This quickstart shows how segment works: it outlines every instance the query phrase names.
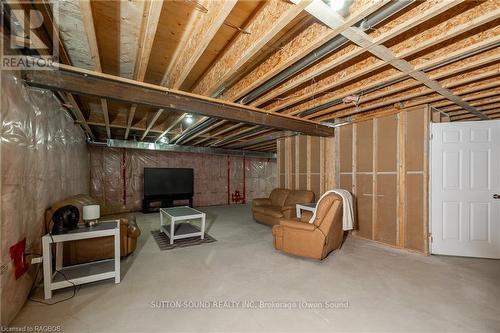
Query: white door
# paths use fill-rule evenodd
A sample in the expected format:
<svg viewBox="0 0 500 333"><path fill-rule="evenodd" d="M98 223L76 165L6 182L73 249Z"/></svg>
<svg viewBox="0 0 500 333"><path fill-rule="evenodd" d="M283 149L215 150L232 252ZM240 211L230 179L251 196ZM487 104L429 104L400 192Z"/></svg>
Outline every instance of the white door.
<svg viewBox="0 0 500 333"><path fill-rule="evenodd" d="M487 121L438 123L431 125L431 188L430 208L431 232L431 253L436 254L492 258L500 258L500 120Z"/></svg>

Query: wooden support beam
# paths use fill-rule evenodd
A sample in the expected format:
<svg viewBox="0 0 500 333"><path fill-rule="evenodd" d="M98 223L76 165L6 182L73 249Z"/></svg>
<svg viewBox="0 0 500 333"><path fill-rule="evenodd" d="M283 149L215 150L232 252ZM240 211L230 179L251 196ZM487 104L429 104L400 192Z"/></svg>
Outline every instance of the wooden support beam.
<svg viewBox="0 0 500 333"><path fill-rule="evenodd" d="M227 100L235 101L247 94L287 68L306 56L339 34L346 28L356 23L375 12L390 1L383 0L369 3L346 19L345 24L340 26L336 29L326 29L323 25L317 24L313 24L295 38L282 47L265 61L227 91L223 94ZM307 38L309 35L314 36L314 40Z"/></svg>
<svg viewBox="0 0 500 333"><path fill-rule="evenodd" d="M88 43L90 50L90 55L92 60L94 64L94 70L97 72L102 72L101 63L99 53L95 28L92 11L91 2L90 0L80 0L79 2L80 10L85 31ZM106 127L107 138L111 140L111 133L109 121L108 107L106 99L101 99L101 106L103 114Z"/></svg>
<svg viewBox="0 0 500 333"><path fill-rule="evenodd" d="M263 131L267 131L271 130L267 128L266 129L262 129L262 127L258 125L256 125L237 132L225 137L210 144L210 146L223 146L247 137L253 136L263 132ZM260 129L259 128L262 130L258 131L256 131Z"/></svg>
<svg viewBox="0 0 500 333"><path fill-rule="evenodd" d="M277 112L290 106L295 105L327 91L333 90L336 87L347 84L376 71L387 65L385 61L379 61L346 77L342 77L332 82L324 84L323 80L316 83L307 89L311 92L304 92L296 94L297 97L288 98L282 102L272 104L270 110ZM402 51L396 55L399 58L405 58L418 53L433 46L446 41L460 34L463 34L479 26L490 22L498 17L498 14L487 13L476 20L475 24L472 25L468 22L459 26L429 40L424 41L420 43ZM324 66L314 70L311 75L299 80L295 80L287 84L286 88L275 93L271 91L272 95L269 99L267 94L265 99L261 99L251 105L260 105L264 102L276 97L305 82L309 81L320 74L330 69L338 66L366 51L365 47L356 50L336 59L330 64ZM373 44L381 43L386 38L380 39L373 40ZM499 39L497 36L493 41L489 40L490 43L498 43ZM419 65L415 69L422 70L427 66ZM327 103L329 99L326 98L319 100L323 103ZM436 62L436 59L432 59L427 63ZM399 35L393 30L394 36ZM306 109L309 106L301 106ZM451 58L449 54L446 58ZM449 3L445 1L442 3Z"/></svg>
<svg viewBox="0 0 500 333"><path fill-rule="evenodd" d="M464 101L469 102L478 99L492 96L496 96L500 93L498 88L478 95L473 95L467 96L467 95L482 91L485 89L491 88L491 84L482 86L478 86L464 90L458 93ZM418 106L430 104L434 107L439 108L444 105L454 105L454 102L447 100L442 95L436 95L438 96L421 99L414 101L409 101L403 105L405 110ZM391 105L386 107L363 113L352 115L352 122L358 122L373 118L397 113L402 111ZM500 85L500 83L496 83L495 86Z"/></svg>
<svg viewBox="0 0 500 333"><path fill-rule="evenodd" d="M253 102L249 105L255 106L259 106L274 99L279 96L295 88L336 67L353 59L366 51L361 48L355 48L354 50L339 57L332 57L332 61L324 63L320 66L316 66L306 70L292 79ZM465 0L458 1L444 1L439 3L408 21L406 21L387 32L381 35L374 40L378 43L382 43L399 35L423 22L428 20L435 16ZM380 67L374 67L372 68L367 68L360 72L359 77Z"/></svg>
<svg viewBox="0 0 500 333"><path fill-rule="evenodd" d="M402 93L403 92L420 86L423 84L417 81L409 84L397 87L397 88L377 93L370 94L363 98L363 106L354 108L349 105L341 104L328 109L329 113L327 115L317 118L318 120L323 121L348 116L352 114L364 112L377 108L381 105L383 106L405 101L414 98L430 94L436 91L429 89L414 93ZM456 80L442 84L444 88L451 89L477 81L496 76L500 74L500 70L498 69L487 72L471 76L461 80ZM448 73L447 72L436 75L429 76L432 80L437 80L443 77L447 77ZM381 102L376 103L379 99L401 92L401 94L391 99ZM477 63L472 63L467 66L464 66L464 71L476 67ZM367 103L375 100L375 103L367 104Z"/></svg>
<svg viewBox="0 0 500 333"><path fill-rule="evenodd" d="M114 122L110 123L110 128L122 129L126 129L127 125L122 124L118 123L113 123ZM91 121L87 121L87 124L91 126L101 127L105 127L105 124L98 122ZM132 131L145 131L146 129L145 127L139 126L133 126L129 129ZM153 129L150 130L151 133L161 133L161 131Z"/></svg>
<svg viewBox="0 0 500 333"><path fill-rule="evenodd" d="M252 139L229 145L230 148L235 149L240 149L244 147L248 147L263 143L269 143L270 141L273 142L276 140L281 138L290 136L295 135L293 132L287 131L272 131L274 132L262 134Z"/></svg>
<svg viewBox="0 0 500 333"><path fill-rule="evenodd" d="M342 35L361 47L365 48L375 56L390 64L394 67L425 85L456 104L484 119L490 119L449 90L443 87L436 81L431 79L424 73L415 69L413 65L394 54L394 52L382 45L376 44L374 40L368 35L358 28L350 27L343 32ZM338 21L342 22L343 18L335 12L330 10L327 5L320 0L315 0L312 4L306 7L306 10L325 24L335 26ZM500 9L495 13L497 17L500 13Z"/></svg>
<svg viewBox="0 0 500 333"><path fill-rule="evenodd" d="M176 142L184 133L198 126L204 122L207 118L208 117L203 117L199 119L197 120L199 121L194 122L188 126L183 130L176 135L171 139L172 142Z"/></svg>
<svg viewBox="0 0 500 333"><path fill-rule="evenodd" d="M244 149L251 150L275 150L276 146L276 140L270 140L272 141L260 143L248 146ZM289 187L289 185L286 185L286 187ZM287 182L290 183L290 180Z"/></svg>
<svg viewBox="0 0 500 333"><path fill-rule="evenodd" d="M156 122L163 112L163 109L161 109L157 111L149 122L146 129L140 139L140 141L144 140L144 139L150 131Z"/></svg>
<svg viewBox="0 0 500 333"><path fill-rule="evenodd" d="M157 142L163 137L167 134L176 126L183 120L186 115L187 114L183 114L179 117L173 122L156 138L155 142Z"/></svg>
<svg viewBox="0 0 500 333"><path fill-rule="evenodd" d="M23 72L25 81L30 85L48 89L117 100L133 104L144 105L161 108L166 108L239 122L260 125L286 130L290 130L312 135L323 136L334 136L334 130L317 122L286 115L270 112L234 103L227 102L212 98L188 93L111 75L58 64L55 64L57 70L50 71L32 70Z"/></svg>
<svg viewBox="0 0 500 333"><path fill-rule="evenodd" d="M66 98L69 102L72 107L71 109L75 116L77 120L88 134L91 138L95 140L95 137L86 120L77 102L72 94L64 94Z"/></svg>
<svg viewBox="0 0 500 333"><path fill-rule="evenodd" d="M237 128L241 126L241 124L237 123L239 124L233 124L233 125L226 128L219 130L211 136L215 138L232 131ZM196 142L197 145L205 142L210 140L209 136Z"/></svg>
<svg viewBox="0 0 500 333"><path fill-rule="evenodd" d="M72 65L71 60L67 52L64 44L60 36L59 28L56 24L50 4L47 0L43 0L40 2L31 3L35 8L42 13L44 26L52 32L52 39L58 43L58 52L60 60L65 64ZM73 95L69 94L61 94L61 96L65 102L71 105L71 110L77 121L82 127L85 132L93 139L96 139L82 112L79 105Z"/></svg>
<svg viewBox="0 0 500 333"><path fill-rule="evenodd" d="M451 121L467 120L475 118L477 118L476 116L469 113L461 115L451 117ZM492 118L493 120L493 116L497 115L500 111L500 107L498 107L493 110L487 112L483 112Z"/></svg>
<svg viewBox="0 0 500 333"><path fill-rule="evenodd" d="M206 49L213 38L232 10L236 3L236 0L230 0L228 1L206 1L205 5L208 11L206 13L199 11L191 18L172 59L161 81L161 85L175 89L180 89L186 79L198 60ZM185 115L181 115L172 123L178 123L183 119Z"/></svg>
<svg viewBox="0 0 500 333"><path fill-rule="evenodd" d="M494 99L489 99L485 101L477 101L470 104L478 108L479 110L484 111L489 110L492 108L496 108L500 106L500 98L492 98ZM444 112L450 115L450 116L459 115L466 113L460 107L454 106L449 107L439 108L439 110Z"/></svg>
<svg viewBox="0 0 500 333"><path fill-rule="evenodd" d="M195 13L191 18L172 59L162 79L162 85L174 89L180 89L185 80L205 50L236 4L236 0L228 0L226 1L204 1L203 5L207 8L208 12L195 11Z"/></svg>
<svg viewBox="0 0 500 333"><path fill-rule="evenodd" d="M197 132L198 133L195 133L184 140L183 143L186 144L191 141L198 137L203 135L204 134L209 132L215 128L222 125L226 123L228 121L223 120L213 124L205 129ZM209 138L211 137L209 136L208 136Z"/></svg>
<svg viewBox="0 0 500 333"><path fill-rule="evenodd" d="M430 68L442 67L455 62L453 59L462 59L469 54L472 54L486 48L492 47L500 43L500 38L496 37L472 45L468 47L439 58L433 59L416 67L417 70L426 71ZM334 100L341 99L350 95L358 95L365 91L369 91L378 87L383 87L398 80L404 79L407 75L403 73L398 73L388 77L384 77L379 80L374 80L370 78L366 79L367 84L362 86L361 88L355 88L330 97L315 104L308 107L314 107L328 102ZM314 118L320 120L329 119L332 117L323 117L332 113L332 112L341 110L348 107L340 105L323 110L314 113L305 117L308 119ZM305 106L302 106L288 113L294 115L304 111L309 108ZM450 76L463 72L459 69L446 71ZM435 80L444 76L433 76ZM363 97L363 102L366 102L366 96ZM480 66L480 61L474 63ZM466 65L460 68L468 68L468 65Z"/></svg>
<svg viewBox="0 0 500 333"><path fill-rule="evenodd" d="M300 1L295 5L285 1L272 0L264 3L263 7L245 29L252 32L249 34L241 34L236 37L227 49L203 76L193 89L194 93L202 95L211 96L226 88L228 84L246 63L258 54L262 47L271 40L288 24L300 13L310 0Z"/></svg>
<svg viewBox="0 0 500 333"><path fill-rule="evenodd" d="M135 60L134 77L136 81L143 81L146 73L157 28L163 5L163 1L150 0L145 2L144 6L143 15L141 26L139 45L137 55ZM137 106L136 105L132 105L127 114L127 128L125 132L124 139L127 140L129 133L132 124Z"/></svg>

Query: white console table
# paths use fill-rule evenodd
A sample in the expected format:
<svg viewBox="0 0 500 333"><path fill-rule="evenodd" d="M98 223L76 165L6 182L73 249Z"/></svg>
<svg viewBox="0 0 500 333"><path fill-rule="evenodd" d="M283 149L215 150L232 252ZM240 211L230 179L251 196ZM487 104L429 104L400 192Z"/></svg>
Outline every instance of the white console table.
<svg viewBox="0 0 500 333"><path fill-rule="evenodd" d="M302 204L296 204L296 214L297 218L301 218L302 209L303 210L304 210L312 212L314 214L316 207L317 204L315 203L304 203Z"/></svg>
<svg viewBox="0 0 500 333"><path fill-rule="evenodd" d="M47 234L42 237L43 261L44 285L44 298L49 300L52 296L52 291L59 289L106 279L114 278L116 283L120 283L120 220L114 220L112 221L102 221L98 225L91 227L81 227L61 234L53 235ZM63 267L63 246L65 241L71 241L102 237L108 236L114 236L114 258L76 265ZM52 257L51 244L56 244L56 250L55 271L52 267Z"/></svg>

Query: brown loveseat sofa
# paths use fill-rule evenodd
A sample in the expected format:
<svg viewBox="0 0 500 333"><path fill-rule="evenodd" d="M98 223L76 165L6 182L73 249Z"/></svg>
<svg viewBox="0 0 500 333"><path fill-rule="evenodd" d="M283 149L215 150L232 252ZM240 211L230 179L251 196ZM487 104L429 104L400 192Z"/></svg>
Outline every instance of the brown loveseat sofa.
<svg viewBox="0 0 500 333"><path fill-rule="evenodd" d="M252 212L254 219L258 222L270 225L278 225L281 218L288 218L286 219L294 218L296 214L296 203L312 203L314 200L314 192L306 190L293 190L278 188L273 190L268 198L258 198L253 200Z"/></svg>
<svg viewBox="0 0 500 333"><path fill-rule="evenodd" d="M101 238L73 241L64 243L63 255L64 265L70 265L110 258L114 257L114 246L113 237L101 237ZM101 220L120 220L120 235L121 241L120 248L122 257L126 256L132 253L136 249L137 239L141 233L136 223L135 214L129 213L111 214L101 207ZM52 216L58 208L68 205L72 205L78 208L80 215L80 223L84 223L82 217L82 207L86 205L98 204L97 201L88 195L80 194L55 203L45 211L45 221L47 228L51 228L52 224Z"/></svg>
<svg viewBox="0 0 500 333"><path fill-rule="evenodd" d="M332 251L339 248L343 241L344 234L342 220L343 213L342 198L335 194L331 193L324 197L319 203L317 210L315 219L313 223L308 223L312 216L312 212L303 212L300 219L281 219L279 225L273 226L273 244L276 249L294 255L318 259L323 259Z"/></svg>

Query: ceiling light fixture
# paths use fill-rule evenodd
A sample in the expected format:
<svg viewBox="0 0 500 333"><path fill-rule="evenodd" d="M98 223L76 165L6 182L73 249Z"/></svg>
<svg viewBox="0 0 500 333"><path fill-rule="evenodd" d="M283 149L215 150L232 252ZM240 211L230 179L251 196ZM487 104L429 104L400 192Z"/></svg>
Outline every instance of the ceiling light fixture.
<svg viewBox="0 0 500 333"><path fill-rule="evenodd" d="M345 0L330 0L329 5L333 10L337 11L342 10L345 4Z"/></svg>
<svg viewBox="0 0 500 333"><path fill-rule="evenodd" d="M186 123L189 124L191 124L193 121L193 116L190 114L186 114L185 118L184 118Z"/></svg>

